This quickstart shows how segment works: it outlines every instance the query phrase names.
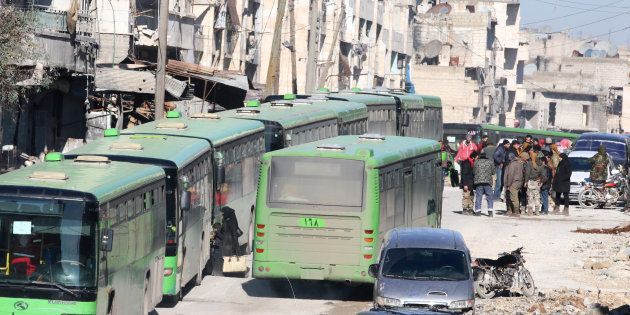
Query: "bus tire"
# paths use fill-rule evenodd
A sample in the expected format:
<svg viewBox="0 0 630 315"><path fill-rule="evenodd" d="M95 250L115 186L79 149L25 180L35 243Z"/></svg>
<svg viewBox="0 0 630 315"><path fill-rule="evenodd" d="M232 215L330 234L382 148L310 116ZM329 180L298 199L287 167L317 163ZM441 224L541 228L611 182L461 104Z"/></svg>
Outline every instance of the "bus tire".
<svg viewBox="0 0 630 315"><path fill-rule="evenodd" d="M204 275L205 264L203 254L203 241L202 243L202 247L200 250L199 264L198 268L198 272L195 278L195 283L194 281L195 286L197 286L201 285Z"/></svg>
<svg viewBox="0 0 630 315"><path fill-rule="evenodd" d="M244 255L248 255L252 253L253 249L254 235L254 228L253 213L252 215L252 219L251 217L250 222L248 230L248 242L247 242L245 250Z"/></svg>
<svg viewBox="0 0 630 315"><path fill-rule="evenodd" d="M107 314L110 315L115 315L117 314L116 310L116 306L115 301L116 303L115 296L115 292L111 291L113 292L110 292L108 300L108 307Z"/></svg>
<svg viewBox="0 0 630 315"><path fill-rule="evenodd" d="M145 315L150 313L152 311L151 294L150 287L149 289L150 278L147 276L144 281L144 288L143 305L143 309L141 313L141 314Z"/></svg>

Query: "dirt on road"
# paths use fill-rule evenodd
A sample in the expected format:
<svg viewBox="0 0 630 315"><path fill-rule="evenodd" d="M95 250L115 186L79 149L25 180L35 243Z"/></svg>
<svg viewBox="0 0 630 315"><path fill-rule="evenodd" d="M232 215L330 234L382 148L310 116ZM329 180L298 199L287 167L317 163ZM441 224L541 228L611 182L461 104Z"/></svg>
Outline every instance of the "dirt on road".
<svg viewBox="0 0 630 315"><path fill-rule="evenodd" d="M618 209L584 209L571 205L570 216L536 216L513 218L502 215L474 217L461 215L460 194L456 188L446 187L445 191L443 227L461 231L474 257L496 258L498 253L524 247L525 265L531 272L537 287L542 293L538 296L530 298L518 297L500 297L489 300L478 300L478 314L586 314L595 310L591 308L599 304L614 309L630 303L630 232L626 232L625 226L630 225L630 215L623 213ZM505 209L505 203L495 203L494 210L500 212ZM609 233L602 233L601 229L609 229Z"/></svg>

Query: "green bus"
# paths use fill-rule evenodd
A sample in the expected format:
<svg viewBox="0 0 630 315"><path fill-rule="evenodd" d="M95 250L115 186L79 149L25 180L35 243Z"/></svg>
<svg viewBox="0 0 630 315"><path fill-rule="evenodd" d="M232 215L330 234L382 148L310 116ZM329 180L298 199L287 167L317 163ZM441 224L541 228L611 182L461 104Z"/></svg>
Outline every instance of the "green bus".
<svg viewBox="0 0 630 315"><path fill-rule="evenodd" d="M66 159L75 159L82 155L91 155L107 157L111 160L159 166L166 174L166 225L161 228L166 229L164 271L163 289L164 299L173 305L181 298L182 288L193 280L196 285L200 284L209 261L210 255L212 188L213 166L208 142L200 139L152 135L119 135L109 129L105 138L94 141L65 154ZM178 124L160 121L161 127L168 129L179 128Z"/></svg>
<svg viewBox="0 0 630 315"><path fill-rule="evenodd" d="M78 156L74 161L62 160L60 153L49 153L43 163L0 175L0 308L2 314L148 314L161 299L165 251L165 205L166 175L160 167L112 161L106 158L91 156Z"/></svg>
<svg viewBox="0 0 630 315"><path fill-rule="evenodd" d="M367 108L364 104L360 103L327 99L318 95L314 95L307 98L297 98L292 94L285 94L282 100L274 100L262 106L300 106L304 105L324 109L332 110L337 115L338 121L338 135L353 135L364 134L368 132L368 115Z"/></svg>
<svg viewBox="0 0 630 315"><path fill-rule="evenodd" d="M212 160L214 167L214 176L210 184L215 197L211 200L213 212L212 222L215 227L222 222L222 214L221 209L226 206L234 209L240 229L244 232L239 241L243 253L250 253L253 236L253 215L260 164L260 159L265 150L264 126L260 121L226 118L220 117L216 114L208 113L192 115L189 119L174 117L168 118L164 121L148 123L120 132L124 135L133 135L165 136L179 138L200 139L207 142L211 146L211 151L206 152Z"/></svg>
<svg viewBox="0 0 630 315"><path fill-rule="evenodd" d="M476 124L454 123L444 123L444 136L454 150L457 150L457 146L465 139L466 135L471 135L474 139L478 143L483 135L488 135L490 141L496 145L502 139L514 139L528 135L539 138L543 138L550 137L555 143L563 139L568 139L574 142L579 138L580 134L555 131L551 131L531 129L505 127L489 124Z"/></svg>
<svg viewBox="0 0 630 315"><path fill-rule="evenodd" d="M294 99L293 103L310 102L317 100L324 100L359 103L365 105L368 116L368 127L367 132L377 134L406 136L439 140L443 137L442 121L443 117L441 99L435 96L421 95L388 90L367 90L355 88L351 90L346 90L332 93L326 89L321 90L311 95L299 95L289 94L268 96L262 101L267 102L280 102Z"/></svg>
<svg viewBox="0 0 630 315"><path fill-rule="evenodd" d="M306 143L332 137L337 136L339 131L338 124L338 116L334 111L318 107L295 106L288 106L284 104L261 104L257 101L250 101L242 108L218 112L219 117L251 120L255 120L263 123L265 127L265 151L269 152L290 146Z"/></svg>
<svg viewBox="0 0 630 315"><path fill-rule="evenodd" d="M342 281L372 284L373 280L367 273L368 266L376 262L380 243L386 232L393 228L401 226L423 226L440 227L442 206L441 193L443 186L439 161L439 144L433 140L394 136L365 135L361 136L342 136L274 151L263 155L255 213L256 231L252 270L254 278L279 278Z"/></svg>

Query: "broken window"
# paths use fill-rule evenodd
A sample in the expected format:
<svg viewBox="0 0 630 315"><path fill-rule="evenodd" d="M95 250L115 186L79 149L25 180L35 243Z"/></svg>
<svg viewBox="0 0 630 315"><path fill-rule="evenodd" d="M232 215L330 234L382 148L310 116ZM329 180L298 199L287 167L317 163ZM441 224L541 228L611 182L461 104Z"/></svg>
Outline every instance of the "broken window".
<svg viewBox="0 0 630 315"><path fill-rule="evenodd" d="M555 102L551 102L549 103L548 114L548 125L551 126L555 126L556 113L557 107L557 103Z"/></svg>
<svg viewBox="0 0 630 315"><path fill-rule="evenodd" d="M583 105L582 108L582 125L585 126L589 126L589 106L587 105Z"/></svg>
<svg viewBox="0 0 630 315"><path fill-rule="evenodd" d="M506 16L507 14L506 25L508 26L515 25L516 23L517 18L519 14L520 6L521 5L517 3L515 4L508 4L507 7Z"/></svg>

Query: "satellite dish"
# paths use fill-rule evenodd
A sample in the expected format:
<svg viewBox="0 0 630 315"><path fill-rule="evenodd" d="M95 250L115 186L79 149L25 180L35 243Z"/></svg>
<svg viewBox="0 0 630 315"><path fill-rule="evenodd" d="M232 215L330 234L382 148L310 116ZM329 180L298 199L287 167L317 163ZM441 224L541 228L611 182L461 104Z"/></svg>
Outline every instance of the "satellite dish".
<svg viewBox="0 0 630 315"><path fill-rule="evenodd" d="M452 9L452 7L447 3L441 3L429 9L426 13L431 14L442 15L446 15L450 13Z"/></svg>
<svg viewBox="0 0 630 315"><path fill-rule="evenodd" d="M583 54L585 58L586 57L590 57L588 58L592 57L593 53L593 49L589 49L585 50Z"/></svg>
<svg viewBox="0 0 630 315"><path fill-rule="evenodd" d="M611 57L617 55L618 51L617 47L608 41L601 41L594 45L594 49L605 51L606 55Z"/></svg>
<svg viewBox="0 0 630 315"><path fill-rule="evenodd" d="M523 74L527 76L529 76L536 72L538 70L536 64L531 63L526 65L525 65L523 69Z"/></svg>
<svg viewBox="0 0 630 315"><path fill-rule="evenodd" d="M437 40L431 40L430 42L426 44L423 48L424 54L426 58L433 58L437 57L440 53L442 49L442 45L441 41Z"/></svg>
<svg viewBox="0 0 630 315"><path fill-rule="evenodd" d="M586 56L586 51L590 49L592 50L594 48L594 44L591 42L584 42L578 49L578 50L581 54Z"/></svg>

